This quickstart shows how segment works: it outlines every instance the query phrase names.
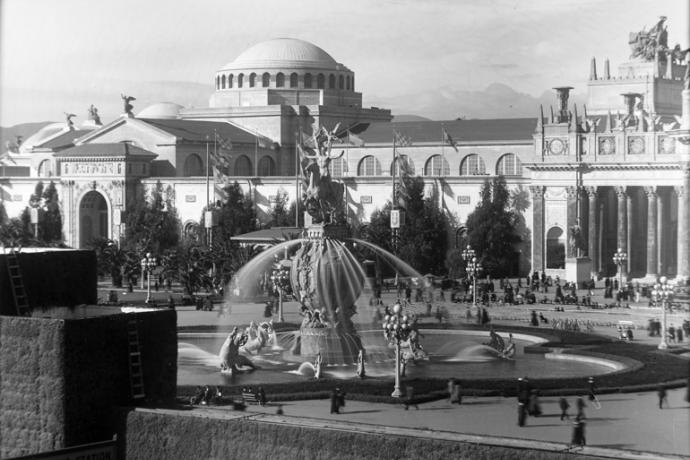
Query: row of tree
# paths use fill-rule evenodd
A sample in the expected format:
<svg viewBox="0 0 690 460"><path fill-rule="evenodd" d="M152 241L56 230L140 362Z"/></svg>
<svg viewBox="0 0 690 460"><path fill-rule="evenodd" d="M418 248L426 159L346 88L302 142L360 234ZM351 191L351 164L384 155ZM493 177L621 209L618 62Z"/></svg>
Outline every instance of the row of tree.
<svg viewBox="0 0 690 460"><path fill-rule="evenodd" d="M495 278L526 273L530 261L519 252L529 253L529 234L523 214L529 205L528 195L522 188L510 192L501 176L486 181L480 192L481 199L462 227L440 204L437 192L426 197L424 180L402 169L401 179L396 188L396 209L404 209L404 222L395 234L390 225L392 202L373 212L369 223L352 230L361 237L396 255L420 272L457 278L464 277L466 264L461 254L467 243L474 249L487 274ZM256 230L258 225L255 205L236 182L222 189L223 199L203 210L198 224L187 228L183 234L180 220L174 206L172 189L165 190L159 182L148 194L141 189L129 200L125 217L125 235L119 243L103 238L95 238L90 245L97 253L99 275L112 277L115 286L136 282L141 275L141 258L149 252L161 262L155 274L164 280L179 282L190 295L202 289L216 289L228 283L234 273L254 255L251 249L243 248L231 241L231 237ZM63 245L62 226L57 192L53 181L46 188L39 182L28 206L19 218L8 219L0 202L0 240L7 246L26 245ZM272 209L269 226L295 226L295 203L288 205L287 193L280 191ZM36 238L30 220L31 207L39 211L38 238ZM207 209L215 212L215 224L210 230L206 230L205 219ZM455 247L451 248L450 235L455 234ZM303 226L303 218L296 225Z"/></svg>

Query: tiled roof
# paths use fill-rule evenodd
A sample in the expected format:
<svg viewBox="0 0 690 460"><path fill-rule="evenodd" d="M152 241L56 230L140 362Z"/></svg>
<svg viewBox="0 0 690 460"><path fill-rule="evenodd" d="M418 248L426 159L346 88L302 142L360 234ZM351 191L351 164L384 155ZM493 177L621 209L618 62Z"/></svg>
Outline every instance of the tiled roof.
<svg viewBox="0 0 690 460"><path fill-rule="evenodd" d="M158 155L150 151L125 143L88 143L66 149L54 154L54 157L111 157L138 156L157 157Z"/></svg>
<svg viewBox="0 0 690 460"><path fill-rule="evenodd" d="M93 130L70 130L48 141L38 145L35 145L34 148L44 148L53 150L57 150L66 148L74 145L74 140L87 134Z"/></svg>
<svg viewBox="0 0 690 460"><path fill-rule="evenodd" d="M214 132L223 138L228 139L233 143L240 143L255 144L257 137L251 133L240 128L225 122L204 121L200 120L170 119L138 119L144 122L177 137L179 140L194 142L203 142L207 140L213 141L214 137Z"/></svg>
<svg viewBox="0 0 690 460"><path fill-rule="evenodd" d="M465 142L510 141L531 141L537 124L537 118L513 118L509 119L492 119L433 121L385 122L373 123L363 131L357 135L367 143L392 143L394 129L411 139L412 144L419 143L441 143L443 139L443 129L445 129L455 142L461 143Z"/></svg>

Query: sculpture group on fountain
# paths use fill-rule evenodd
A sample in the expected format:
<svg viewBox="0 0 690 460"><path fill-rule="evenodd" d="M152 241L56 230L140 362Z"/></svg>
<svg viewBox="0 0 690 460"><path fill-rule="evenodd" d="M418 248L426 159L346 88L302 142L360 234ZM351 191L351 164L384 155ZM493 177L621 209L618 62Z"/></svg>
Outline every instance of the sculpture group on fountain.
<svg viewBox="0 0 690 460"><path fill-rule="evenodd" d="M219 353L220 363L220 369L222 373L230 373L245 371L247 366L251 371L256 368L252 361L240 353L252 354L256 354L263 348L270 345L276 345L275 340L275 333L272 325L272 321L267 322L263 322L257 325L252 321L248 327L241 331L235 326L224 342Z"/></svg>

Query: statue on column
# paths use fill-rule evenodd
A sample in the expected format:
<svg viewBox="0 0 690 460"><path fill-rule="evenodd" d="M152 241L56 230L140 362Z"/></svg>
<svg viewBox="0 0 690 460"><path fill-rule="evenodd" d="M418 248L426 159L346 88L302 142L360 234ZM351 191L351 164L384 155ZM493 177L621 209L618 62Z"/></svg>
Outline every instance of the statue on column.
<svg viewBox="0 0 690 460"><path fill-rule="evenodd" d="M580 257L581 251L585 249L586 247L579 219L574 225L570 227L569 232L569 237L568 241L569 245L569 253L574 257Z"/></svg>
<svg viewBox="0 0 690 460"><path fill-rule="evenodd" d="M76 116L75 114L71 113L64 112L66 119L66 123L69 129L74 129L74 123L72 120L72 118Z"/></svg>

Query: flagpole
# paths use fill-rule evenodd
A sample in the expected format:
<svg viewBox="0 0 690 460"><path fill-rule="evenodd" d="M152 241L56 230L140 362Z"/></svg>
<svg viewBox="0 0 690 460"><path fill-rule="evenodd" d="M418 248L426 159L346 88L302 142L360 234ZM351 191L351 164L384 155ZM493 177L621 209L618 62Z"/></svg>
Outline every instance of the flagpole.
<svg viewBox="0 0 690 460"><path fill-rule="evenodd" d="M258 138L255 134L255 142L254 169L254 177L258 177Z"/></svg>
<svg viewBox="0 0 690 460"><path fill-rule="evenodd" d="M208 209L210 200L209 187L209 171L210 167L209 160L210 162L209 155L209 143L207 138L206 141L206 185L207 211Z"/></svg>
<svg viewBox="0 0 690 460"><path fill-rule="evenodd" d="M397 160L396 153L396 137L393 133L393 160L392 183L392 201L393 209L397 208L396 207L396 158Z"/></svg>
<svg viewBox="0 0 690 460"><path fill-rule="evenodd" d="M442 148L442 160L440 170L441 170L440 175L441 179L440 180L440 187L441 211L444 212L444 185L443 181L445 172L445 168L444 170L446 160L445 157L445 144L446 138L445 140L446 131L444 126L442 123L442 142L441 140Z"/></svg>
<svg viewBox="0 0 690 460"><path fill-rule="evenodd" d="M300 198L299 167L299 148L297 144L299 141L301 144L301 135L298 139L298 133L295 133L295 188L296 192L295 205L295 227L299 227L299 202Z"/></svg>

